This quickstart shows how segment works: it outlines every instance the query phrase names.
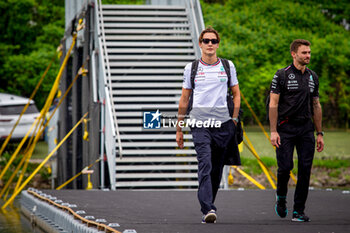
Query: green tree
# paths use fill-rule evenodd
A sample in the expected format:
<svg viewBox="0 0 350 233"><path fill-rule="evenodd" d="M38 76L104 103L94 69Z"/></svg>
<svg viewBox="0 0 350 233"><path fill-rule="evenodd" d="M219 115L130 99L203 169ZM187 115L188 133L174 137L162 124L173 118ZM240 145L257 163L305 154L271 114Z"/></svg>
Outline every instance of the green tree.
<svg viewBox="0 0 350 233"><path fill-rule="evenodd" d="M349 89L350 61L350 41L348 40L350 33L327 16L318 4L305 2L273 0L261 1L228 0L221 4L219 3L209 4L202 0L202 9L206 26L210 25L218 30L222 38L219 51L219 56L232 59L236 66L241 90L261 120L265 120L265 101L273 75L278 69L289 65L292 61L289 50L289 45L294 39L301 38L308 39L312 44L312 54L310 68L316 71L319 76L321 102L324 109L324 122L330 126L345 126L350 120L350 93ZM252 122L250 112L245 108L245 122Z"/></svg>
<svg viewBox="0 0 350 233"><path fill-rule="evenodd" d="M59 44L64 32L64 2L59 0L50 1L38 0L9 0L0 2L0 11L2 15L0 22L0 65L0 80L1 84L0 91L29 97L45 69L49 63L55 51ZM45 79L39 92L35 98L38 107L41 108L51 87L58 70L59 63L57 60Z"/></svg>

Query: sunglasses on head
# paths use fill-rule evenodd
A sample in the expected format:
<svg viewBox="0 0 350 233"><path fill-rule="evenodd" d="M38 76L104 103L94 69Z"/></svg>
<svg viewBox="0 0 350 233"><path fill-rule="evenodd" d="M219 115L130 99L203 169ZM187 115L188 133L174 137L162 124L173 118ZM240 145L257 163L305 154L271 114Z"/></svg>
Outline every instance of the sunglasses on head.
<svg viewBox="0 0 350 233"><path fill-rule="evenodd" d="M205 44L209 44L209 42L212 42L212 44L217 44L220 42L216 39L209 39L206 38L202 39L202 42Z"/></svg>

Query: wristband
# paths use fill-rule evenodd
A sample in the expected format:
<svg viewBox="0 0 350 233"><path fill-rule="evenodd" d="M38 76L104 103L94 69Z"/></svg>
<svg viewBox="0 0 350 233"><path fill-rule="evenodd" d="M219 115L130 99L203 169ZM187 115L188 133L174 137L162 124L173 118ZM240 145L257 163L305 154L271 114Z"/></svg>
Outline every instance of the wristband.
<svg viewBox="0 0 350 233"><path fill-rule="evenodd" d="M324 132L322 130L321 132L317 132L316 134L317 136L320 135L324 136Z"/></svg>

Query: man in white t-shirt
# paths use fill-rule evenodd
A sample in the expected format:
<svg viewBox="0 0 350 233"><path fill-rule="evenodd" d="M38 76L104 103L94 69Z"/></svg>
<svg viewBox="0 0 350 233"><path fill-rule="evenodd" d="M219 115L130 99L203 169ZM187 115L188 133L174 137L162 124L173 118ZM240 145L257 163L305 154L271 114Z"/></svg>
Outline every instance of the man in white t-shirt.
<svg viewBox="0 0 350 233"><path fill-rule="evenodd" d="M191 82L191 72L192 62L185 66L182 94L179 103L178 118L178 122L183 122L185 117L190 100L191 94L193 90L192 108L190 114L191 120L200 121L222 122L218 128L218 125L206 127L202 124L196 124L191 130L198 161L198 179L199 183L198 192L198 197L203 215L202 223L215 223L217 217L214 202L220 184L224 162L224 157L228 144L235 135L235 129L238 122L238 117L240 105L240 92L234 64L229 61L231 79L229 80L224 68L222 61L217 56L216 51L219 47L220 38L218 32L212 28L207 28L201 32L199 39L199 45L202 52L194 82ZM230 116L227 104L227 91L229 85L233 97L234 109L232 117ZM176 140L179 147L183 149L183 134L180 125L177 125Z"/></svg>

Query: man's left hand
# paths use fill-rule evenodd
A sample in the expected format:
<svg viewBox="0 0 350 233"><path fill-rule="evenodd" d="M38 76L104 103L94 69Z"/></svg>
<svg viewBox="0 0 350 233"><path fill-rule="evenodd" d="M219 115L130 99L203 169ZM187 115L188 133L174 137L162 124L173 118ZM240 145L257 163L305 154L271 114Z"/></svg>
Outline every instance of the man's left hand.
<svg viewBox="0 0 350 233"><path fill-rule="evenodd" d="M322 135L318 135L317 138L317 142L316 140L317 144L317 150L318 152L322 152L324 148L324 142L323 137Z"/></svg>

